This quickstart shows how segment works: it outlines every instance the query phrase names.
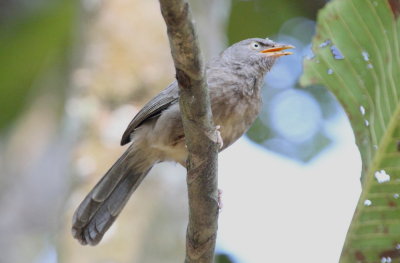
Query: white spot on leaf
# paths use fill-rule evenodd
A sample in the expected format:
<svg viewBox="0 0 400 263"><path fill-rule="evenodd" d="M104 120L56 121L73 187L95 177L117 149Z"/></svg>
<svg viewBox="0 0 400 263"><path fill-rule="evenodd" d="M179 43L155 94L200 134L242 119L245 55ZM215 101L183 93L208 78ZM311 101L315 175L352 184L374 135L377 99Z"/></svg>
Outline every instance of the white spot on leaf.
<svg viewBox="0 0 400 263"><path fill-rule="evenodd" d="M382 183L390 181L390 175L387 174L385 170L379 170L381 171L376 171L375 174L374 173L376 180L377 178L378 183Z"/></svg>
<svg viewBox="0 0 400 263"><path fill-rule="evenodd" d="M329 39L325 41L318 46L321 48L325 47L331 44L331 42Z"/></svg>
<svg viewBox="0 0 400 263"><path fill-rule="evenodd" d="M365 108L362 106L360 106L360 111L362 115L365 115Z"/></svg>
<svg viewBox="0 0 400 263"><path fill-rule="evenodd" d="M381 263L391 263L392 262L391 257L382 257L381 259Z"/></svg>
<svg viewBox="0 0 400 263"><path fill-rule="evenodd" d="M372 205L372 201L367 199L367 200L364 201L364 205L367 206L368 206Z"/></svg>
<svg viewBox="0 0 400 263"><path fill-rule="evenodd" d="M340 60L345 58L339 49L334 45L333 44L330 48L332 54L335 59Z"/></svg>
<svg viewBox="0 0 400 263"><path fill-rule="evenodd" d="M369 56L368 52L364 50L364 51L361 52L362 55L364 60L367 61L369 61Z"/></svg>

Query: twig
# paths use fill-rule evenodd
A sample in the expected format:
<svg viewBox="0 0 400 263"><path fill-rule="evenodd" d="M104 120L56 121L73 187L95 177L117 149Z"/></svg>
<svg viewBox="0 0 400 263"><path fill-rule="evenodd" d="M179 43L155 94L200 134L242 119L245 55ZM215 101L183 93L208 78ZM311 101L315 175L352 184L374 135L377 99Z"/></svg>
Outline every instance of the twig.
<svg viewBox="0 0 400 263"><path fill-rule="evenodd" d="M187 161L187 179L189 202L189 221L187 231L186 254L185 263L202 262L213 263L217 228L218 211L217 170L218 136L212 120L212 116L204 66L189 6L185 0L160 0L161 12L166 22L172 56L174 61L180 94L180 104L186 143L189 155Z"/></svg>

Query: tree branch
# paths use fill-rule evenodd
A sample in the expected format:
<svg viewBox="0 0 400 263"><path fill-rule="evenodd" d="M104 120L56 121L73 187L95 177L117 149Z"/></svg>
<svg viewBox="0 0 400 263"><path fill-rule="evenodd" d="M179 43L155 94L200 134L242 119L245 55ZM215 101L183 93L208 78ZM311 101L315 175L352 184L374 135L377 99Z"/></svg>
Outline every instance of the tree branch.
<svg viewBox="0 0 400 263"><path fill-rule="evenodd" d="M160 0L161 12L166 23L172 55L176 70L176 77L179 83L180 101L180 106L186 143L188 151L187 168L187 179L189 202L189 221L187 231L186 254L186 263L199 262L213 262L217 229L218 209L217 170L218 135L213 123L204 65L188 2L181 0Z"/></svg>

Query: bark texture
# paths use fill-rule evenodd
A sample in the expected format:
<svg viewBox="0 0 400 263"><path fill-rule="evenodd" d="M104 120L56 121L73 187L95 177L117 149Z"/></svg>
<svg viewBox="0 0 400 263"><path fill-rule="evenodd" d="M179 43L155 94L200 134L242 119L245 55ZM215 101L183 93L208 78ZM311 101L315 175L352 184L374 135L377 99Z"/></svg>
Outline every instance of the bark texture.
<svg viewBox="0 0 400 263"><path fill-rule="evenodd" d="M199 42L195 30L189 5L185 0L160 0L161 12L166 23L171 50L176 70L176 77L179 83L180 99L180 105L187 148L189 153L187 163L187 179L189 202L189 221L187 230L186 253L185 263L202 262L213 262L217 228L217 222L219 209L218 202L217 176L218 133L212 121L212 114L206 80L204 64L199 46Z"/></svg>

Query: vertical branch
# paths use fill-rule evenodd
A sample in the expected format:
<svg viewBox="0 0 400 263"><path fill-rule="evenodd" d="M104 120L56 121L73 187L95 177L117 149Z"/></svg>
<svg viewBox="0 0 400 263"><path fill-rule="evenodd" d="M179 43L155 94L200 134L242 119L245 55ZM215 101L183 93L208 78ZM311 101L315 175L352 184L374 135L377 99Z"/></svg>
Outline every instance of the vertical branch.
<svg viewBox="0 0 400 263"><path fill-rule="evenodd" d="M186 254L186 262L213 262L217 228L218 211L217 184L217 159L218 147L217 132L212 121L212 115L203 61L189 6L185 0L160 0L161 12L166 22L171 51L176 70L176 77L179 83L180 99L180 106L186 143L188 151L187 170L187 179L189 202L189 221L187 231Z"/></svg>

